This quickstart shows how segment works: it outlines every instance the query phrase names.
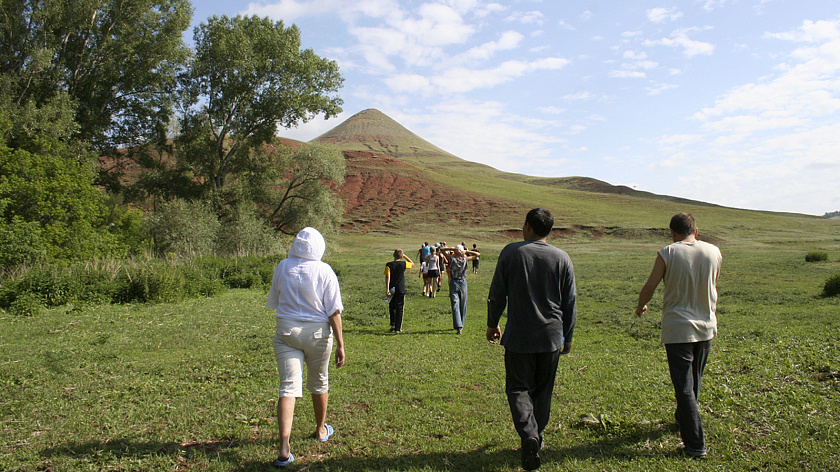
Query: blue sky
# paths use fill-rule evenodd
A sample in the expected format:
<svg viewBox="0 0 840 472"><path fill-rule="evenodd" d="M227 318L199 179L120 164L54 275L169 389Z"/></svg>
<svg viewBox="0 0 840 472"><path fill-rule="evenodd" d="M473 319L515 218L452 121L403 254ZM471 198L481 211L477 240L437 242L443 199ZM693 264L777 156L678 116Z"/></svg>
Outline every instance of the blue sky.
<svg viewBox="0 0 840 472"><path fill-rule="evenodd" d="M586 176L642 190L741 208L816 214L840 210L840 2L833 0L702 0L650 1L517 0L507 1L453 0L399 1L391 0L194 0L194 26L214 15L257 14L300 27L303 47L337 62L346 81L342 91L344 114L327 121L320 118L279 135L309 141L365 108L377 108L428 141L464 159L487 164L503 171L542 176Z"/></svg>

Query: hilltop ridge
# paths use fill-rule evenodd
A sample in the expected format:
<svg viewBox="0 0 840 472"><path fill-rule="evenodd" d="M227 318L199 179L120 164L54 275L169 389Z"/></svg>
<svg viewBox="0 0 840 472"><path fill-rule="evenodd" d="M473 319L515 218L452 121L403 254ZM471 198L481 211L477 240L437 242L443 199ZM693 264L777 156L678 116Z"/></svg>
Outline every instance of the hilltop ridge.
<svg viewBox="0 0 840 472"><path fill-rule="evenodd" d="M375 109L366 109L352 116L331 130L313 140L334 146L346 152L356 151L373 153L394 158L426 163L433 162L442 162L461 159L443 150L420 137L380 111Z"/></svg>
<svg viewBox="0 0 840 472"><path fill-rule="evenodd" d="M529 209L539 206L550 209L555 215L555 229L566 237L598 238L607 236L640 237L667 232L667 218L679 211L689 211L699 217L705 234L710 239L720 238L737 227L760 227L764 233L778 235L773 228L796 226L821 228L825 219L802 215L734 209L697 201L640 191L624 186L617 186L591 177L573 176L568 177L530 176L500 171L492 167L462 159L432 144L377 109L367 109L355 114L334 128L311 140L334 146L343 152L347 168L345 181L336 190L345 203L342 231L363 233L374 232L407 234L443 232L476 235L488 238L507 239L519 233L522 217Z"/></svg>

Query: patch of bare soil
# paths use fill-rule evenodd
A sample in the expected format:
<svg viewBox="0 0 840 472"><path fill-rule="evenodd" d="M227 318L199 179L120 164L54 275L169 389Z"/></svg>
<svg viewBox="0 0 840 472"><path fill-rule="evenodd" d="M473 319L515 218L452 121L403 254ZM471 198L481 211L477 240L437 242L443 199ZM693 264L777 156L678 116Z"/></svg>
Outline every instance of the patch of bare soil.
<svg viewBox="0 0 840 472"><path fill-rule="evenodd" d="M370 152L345 152L346 164L346 174L344 182L337 192L345 202L343 230L363 233L397 225L401 217L410 216L418 221L436 217L443 221L457 220L460 225L479 226L491 220L498 220L500 214L524 214L528 209L518 203L440 185L432 182L424 176L422 170L396 159Z"/></svg>

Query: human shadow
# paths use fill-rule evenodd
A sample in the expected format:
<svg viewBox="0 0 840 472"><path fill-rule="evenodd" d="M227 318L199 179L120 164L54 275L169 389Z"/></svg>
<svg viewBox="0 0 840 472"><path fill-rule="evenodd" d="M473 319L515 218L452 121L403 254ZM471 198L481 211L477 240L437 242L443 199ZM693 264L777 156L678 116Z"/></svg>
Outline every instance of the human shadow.
<svg viewBox="0 0 840 472"><path fill-rule="evenodd" d="M451 452L423 452L422 446L414 448L417 452L390 455L386 454L373 456L368 453L354 454L350 453L310 457L303 454L283 471L350 470L383 471L413 469L444 472L453 470L472 471L497 471L518 469L521 464L517 441L508 445L493 442L471 450ZM279 470L273 466L274 457L256 461L242 457L242 446L262 443L274 445L275 440L267 439L254 441L237 438L224 438L210 441L185 443L146 441L135 438L124 438L107 441L92 441L62 444L40 451L45 459L63 456L78 458L137 458L159 456L170 456L187 466L195 459L212 456L214 462L228 464L232 472L247 472ZM664 434L672 434L666 427L639 424L622 426L616 430L590 431L596 435L595 440L570 447L554 447L547 445L540 453L543 462L547 464L620 458L630 461L635 458L668 454L648 451L642 446L649 441L654 441ZM585 425L574 427L592 429ZM370 446L359 450L371 450Z"/></svg>

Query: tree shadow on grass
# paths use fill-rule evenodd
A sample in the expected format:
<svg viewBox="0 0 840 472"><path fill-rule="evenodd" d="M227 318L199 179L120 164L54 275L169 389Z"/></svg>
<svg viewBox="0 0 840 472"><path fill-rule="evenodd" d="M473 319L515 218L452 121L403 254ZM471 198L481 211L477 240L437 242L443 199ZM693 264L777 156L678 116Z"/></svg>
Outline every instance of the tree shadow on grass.
<svg viewBox="0 0 840 472"><path fill-rule="evenodd" d="M282 469L273 467L273 457L256 461L243 459L242 448L257 444L275 446L275 439L246 440L233 438L187 443L144 441L132 437L107 441L90 441L76 444L69 443L42 450L42 456L47 460L62 456L77 458L94 458L106 463L109 457L116 461L150 457L170 457L187 469L199 461L211 460L215 463L227 463L230 471L247 472L276 470L299 471L393 471L409 469L435 471L497 471L520 470L520 456L517 443L505 444L490 443L472 450L449 452L422 452L375 456L363 455L357 456L347 453L301 453L293 464ZM671 453L654 451L644 445L667 434L673 434L664 427L641 425L623 425L613 430L593 431L594 439L572 447L552 447L548 436L549 444L540 453L544 465L555 463L562 467L565 462L594 461L619 458L629 461L640 458L659 455L666 456ZM581 425L580 429L593 429Z"/></svg>
<svg viewBox="0 0 840 472"><path fill-rule="evenodd" d="M239 451L242 444L252 442L236 438L227 438L205 441L198 441L182 443L170 442L144 441L136 438L124 438L105 441L90 441L79 443L68 443L41 450L41 455L47 460L62 456L76 458L97 458L101 461L106 461L110 457L117 459L164 457L170 456L177 461L188 464L198 455L217 456L233 463L241 462Z"/></svg>

